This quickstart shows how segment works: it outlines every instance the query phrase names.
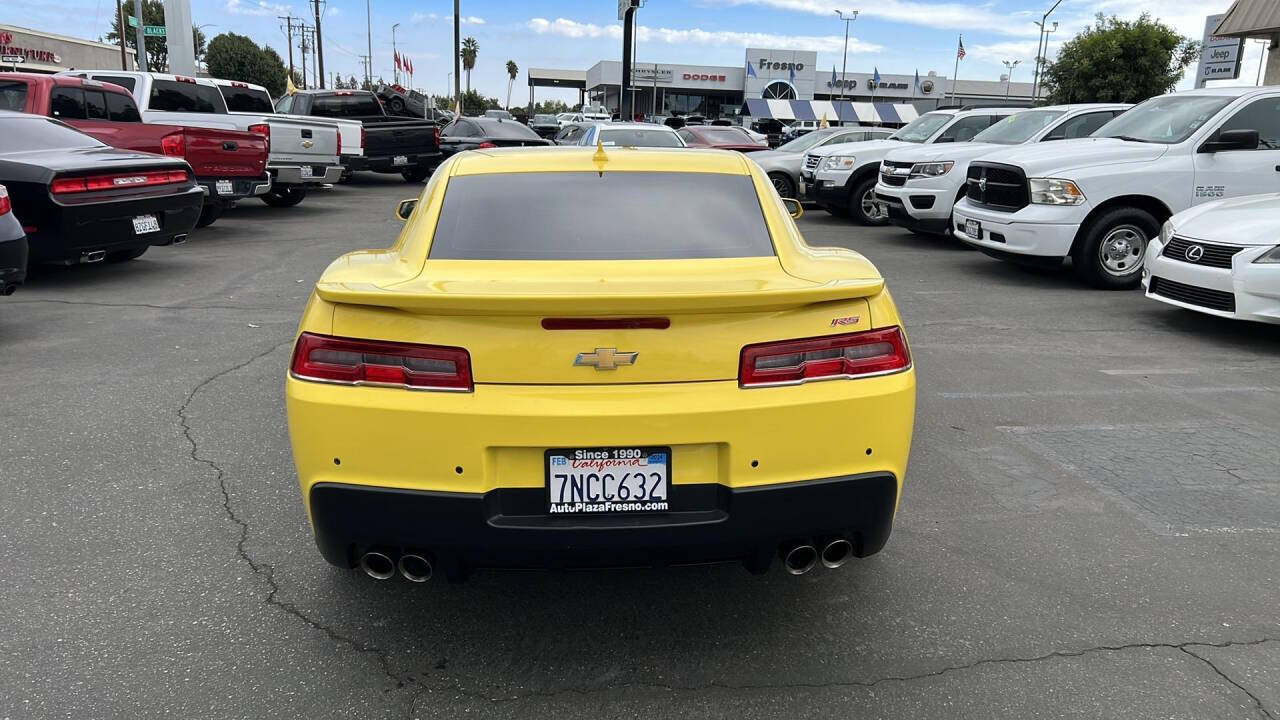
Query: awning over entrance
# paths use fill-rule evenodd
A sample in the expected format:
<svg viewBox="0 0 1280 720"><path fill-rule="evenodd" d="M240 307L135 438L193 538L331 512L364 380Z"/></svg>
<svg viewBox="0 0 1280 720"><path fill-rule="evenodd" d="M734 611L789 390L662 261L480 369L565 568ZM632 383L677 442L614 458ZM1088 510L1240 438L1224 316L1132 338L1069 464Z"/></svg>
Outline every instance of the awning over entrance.
<svg viewBox="0 0 1280 720"><path fill-rule="evenodd" d="M825 117L830 122L859 123L905 124L917 118L918 114L913 104L905 104L840 101L757 99L752 98L745 101L742 114L756 119L799 120L821 120Z"/></svg>

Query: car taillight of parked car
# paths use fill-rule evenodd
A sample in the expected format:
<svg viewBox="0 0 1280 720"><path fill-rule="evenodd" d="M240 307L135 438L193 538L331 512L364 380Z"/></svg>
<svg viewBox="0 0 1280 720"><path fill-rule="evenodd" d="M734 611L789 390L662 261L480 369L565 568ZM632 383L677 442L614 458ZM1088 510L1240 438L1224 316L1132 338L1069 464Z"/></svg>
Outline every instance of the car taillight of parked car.
<svg viewBox="0 0 1280 720"><path fill-rule="evenodd" d="M400 387L410 389L470 392L473 386L468 352L463 348L357 339L302 333L296 342L291 363L291 375L297 379L345 385L374 385Z"/></svg>
<svg viewBox="0 0 1280 720"><path fill-rule="evenodd" d="M742 348L739 377L740 387L751 387L798 384L811 381L863 377L899 372L911 366L911 359L905 338L900 328L895 326L885 329L787 341L750 345Z"/></svg>
<svg viewBox="0 0 1280 720"><path fill-rule="evenodd" d="M183 133L179 132L164 136L161 141L162 151L164 155L178 157L184 157L184 137Z"/></svg>
<svg viewBox="0 0 1280 720"><path fill-rule="evenodd" d="M266 142L268 152L270 152L271 138L270 124L261 123L248 126L248 131L262 135Z"/></svg>
<svg viewBox="0 0 1280 720"><path fill-rule="evenodd" d="M65 194L100 191L117 189L183 183L189 181L189 174L184 170L162 170L133 173L125 173L79 177L70 177L56 178L51 182L50 189L53 194Z"/></svg>
<svg viewBox="0 0 1280 720"><path fill-rule="evenodd" d="M366 136L366 129L363 127L361 127L360 134L360 144L361 148L367 148Z"/></svg>
<svg viewBox="0 0 1280 720"><path fill-rule="evenodd" d="M434 127L434 137L436 145L439 145L441 135L440 128L438 125Z"/></svg>
<svg viewBox="0 0 1280 720"><path fill-rule="evenodd" d="M476 149L488 149L497 148L497 145L489 141L485 141L478 144Z"/></svg>
<svg viewBox="0 0 1280 720"><path fill-rule="evenodd" d="M339 129L336 137L337 145L336 144L337 155L341 156L342 152L342 145L341 130Z"/></svg>
<svg viewBox="0 0 1280 720"><path fill-rule="evenodd" d="M0 185L0 217L12 211L12 203L7 189L4 185Z"/></svg>

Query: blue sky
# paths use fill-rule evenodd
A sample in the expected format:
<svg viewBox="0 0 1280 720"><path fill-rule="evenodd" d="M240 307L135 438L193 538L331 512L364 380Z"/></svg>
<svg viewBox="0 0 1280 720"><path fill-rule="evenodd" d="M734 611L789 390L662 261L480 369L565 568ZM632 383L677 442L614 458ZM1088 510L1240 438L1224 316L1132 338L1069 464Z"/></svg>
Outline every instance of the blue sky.
<svg viewBox="0 0 1280 720"><path fill-rule="evenodd" d="M820 68L840 65L844 27L833 10L860 10L849 37L849 72L926 73L952 74L957 35L962 34L968 55L960 64L960 78L997 80L1003 71L1002 59L1022 59L1013 79L1030 80L1037 30L1033 24L1053 0L649 0L640 13L639 62L741 65L747 46L818 50ZM516 103L527 96L525 67L587 68L599 60L620 58L621 44L615 0L579 2L463 0L463 35L477 38L480 49L471 85L488 95L504 99L507 91L506 60L514 60L522 70L511 96ZM391 80L392 24L398 22L397 47L414 59L416 87L443 93L451 69L452 0L371 0L374 73ZM1231 0L1064 0L1052 18L1061 23L1049 51L1090 22L1097 11L1132 18L1145 11L1198 40L1206 14L1226 11ZM306 0L191 0L194 21L211 35L226 31L246 34L286 55L284 35L276 15L308 15ZM113 9L112 0L6 0L3 22L93 39L106 33ZM360 56L366 52L366 0L327 0L323 26L326 69L360 76ZM1259 63L1260 45L1249 44L1240 80L1252 83ZM539 90L539 96L574 100L576 93Z"/></svg>

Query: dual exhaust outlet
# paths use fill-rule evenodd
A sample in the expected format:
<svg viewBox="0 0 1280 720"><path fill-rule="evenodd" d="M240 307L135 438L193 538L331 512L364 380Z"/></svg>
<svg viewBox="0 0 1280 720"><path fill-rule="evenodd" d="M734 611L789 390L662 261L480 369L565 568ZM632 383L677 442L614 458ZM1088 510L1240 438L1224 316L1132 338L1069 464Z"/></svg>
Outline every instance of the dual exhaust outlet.
<svg viewBox="0 0 1280 720"><path fill-rule="evenodd" d="M359 566L369 577L381 581L391 579L397 572L409 582L424 583L431 579L434 569L434 560L429 553L412 551L396 556L392 551L378 550L370 550L360 557Z"/></svg>
<svg viewBox="0 0 1280 720"><path fill-rule="evenodd" d="M817 566L819 562L825 567L833 569L842 566L853 557L853 546L849 540L838 537L821 538L814 542L795 542L783 544L779 549L779 555L787 572L793 575L803 575Z"/></svg>

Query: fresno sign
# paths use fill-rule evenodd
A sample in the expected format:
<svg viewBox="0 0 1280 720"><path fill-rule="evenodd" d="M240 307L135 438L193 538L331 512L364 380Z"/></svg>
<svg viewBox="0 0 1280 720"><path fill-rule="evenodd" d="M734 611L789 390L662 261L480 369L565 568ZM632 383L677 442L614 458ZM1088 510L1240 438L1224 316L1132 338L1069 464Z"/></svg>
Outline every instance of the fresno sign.
<svg viewBox="0 0 1280 720"><path fill-rule="evenodd" d="M771 70L793 70L797 72L803 71L805 67L804 63L782 62L773 61L767 58L759 58L757 62L757 66L762 69Z"/></svg>

